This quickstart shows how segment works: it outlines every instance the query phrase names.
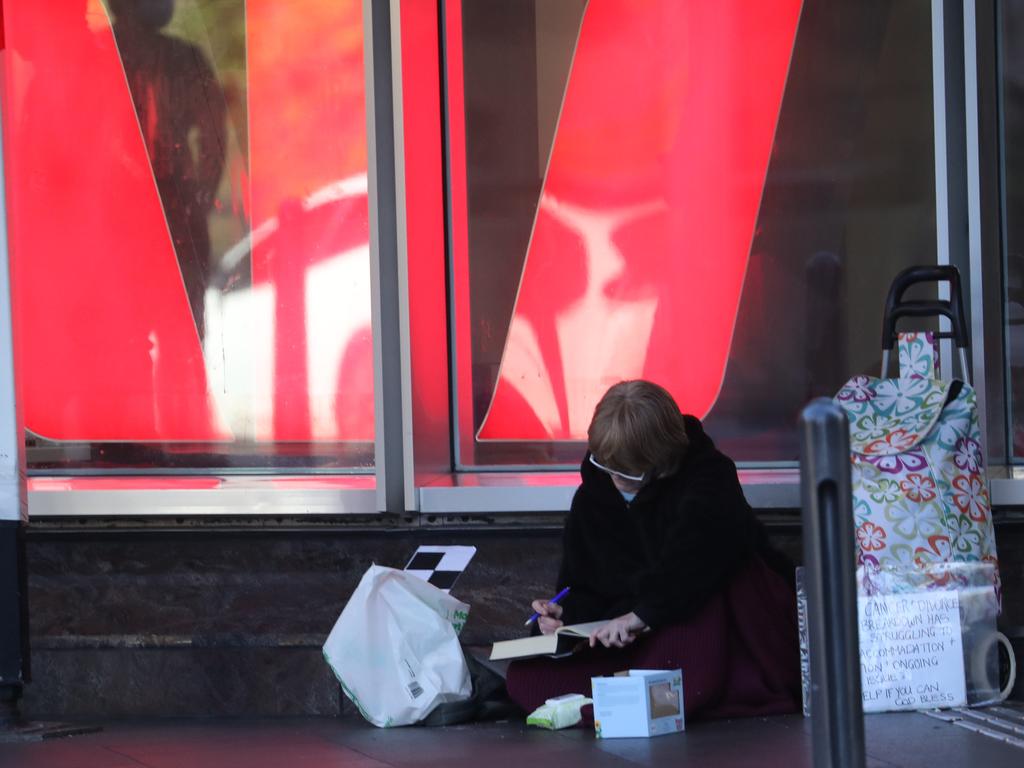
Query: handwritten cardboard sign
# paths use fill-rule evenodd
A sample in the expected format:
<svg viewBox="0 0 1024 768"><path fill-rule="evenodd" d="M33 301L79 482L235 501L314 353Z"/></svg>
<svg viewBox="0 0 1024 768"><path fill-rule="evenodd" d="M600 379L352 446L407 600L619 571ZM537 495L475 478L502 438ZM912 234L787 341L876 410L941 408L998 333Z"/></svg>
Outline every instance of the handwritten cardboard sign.
<svg viewBox="0 0 1024 768"><path fill-rule="evenodd" d="M859 597L858 602L863 707L865 712L908 710L961 706L966 703L965 679L958 596L956 592L924 592L911 594Z"/></svg>

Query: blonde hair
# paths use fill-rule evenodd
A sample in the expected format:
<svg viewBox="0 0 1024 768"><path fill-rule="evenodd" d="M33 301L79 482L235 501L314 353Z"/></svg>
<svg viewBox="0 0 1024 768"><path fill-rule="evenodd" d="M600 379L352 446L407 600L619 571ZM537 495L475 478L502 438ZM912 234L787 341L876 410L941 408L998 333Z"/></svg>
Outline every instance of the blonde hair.
<svg viewBox="0 0 1024 768"><path fill-rule="evenodd" d="M650 473L659 476L670 474L676 470L689 444L682 413L669 392L659 385L645 380L630 380L617 383L606 392L596 407L588 432L588 448L597 461L618 471L636 475Z"/></svg>

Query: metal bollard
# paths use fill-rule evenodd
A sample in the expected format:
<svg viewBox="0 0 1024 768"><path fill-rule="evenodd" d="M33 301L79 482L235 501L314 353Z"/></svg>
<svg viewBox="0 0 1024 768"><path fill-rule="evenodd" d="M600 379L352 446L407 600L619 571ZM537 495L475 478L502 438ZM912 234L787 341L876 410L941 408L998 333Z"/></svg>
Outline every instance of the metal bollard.
<svg viewBox="0 0 1024 768"><path fill-rule="evenodd" d="M843 411L828 398L819 398L807 405L800 415L802 511L805 576L807 586L811 684L811 709L814 761L816 768L862 768L865 764L863 711L859 659L858 626L850 470L848 421Z"/></svg>

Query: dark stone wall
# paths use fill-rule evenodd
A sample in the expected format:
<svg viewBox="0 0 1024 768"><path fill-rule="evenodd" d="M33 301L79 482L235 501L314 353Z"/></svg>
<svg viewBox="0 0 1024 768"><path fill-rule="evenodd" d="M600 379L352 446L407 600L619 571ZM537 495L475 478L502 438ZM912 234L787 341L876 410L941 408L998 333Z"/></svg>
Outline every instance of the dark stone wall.
<svg viewBox="0 0 1024 768"><path fill-rule="evenodd" d="M34 531L28 537L29 591L33 681L26 689L22 710L34 718L149 715L182 716L337 714L342 704L337 685L319 649L365 570L373 563L402 568L418 544L474 544L479 552L452 592L472 606L462 640L476 646L521 632L530 597L548 594L555 579L560 543L557 529L493 532L416 530L356 532L342 530L198 531Z"/></svg>
<svg viewBox="0 0 1024 768"><path fill-rule="evenodd" d="M210 528L145 530L84 530L30 525L27 539L33 680L26 688L22 712L32 718L89 718L133 716L337 715L346 704L319 649L363 573L373 563L401 568L419 544L473 544L479 551L452 593L472 606L462 641L481 646L522 632L530 598L549 594L555 580L560 548L560 531L555 525L540 528L408 527L391 530ZM1024 525L1004 524L997 527L1005 588L1004 619L1008 629L1024 626ZM799 562L800 531L792 516L776 521L770 530L777 543Z"/></svg>

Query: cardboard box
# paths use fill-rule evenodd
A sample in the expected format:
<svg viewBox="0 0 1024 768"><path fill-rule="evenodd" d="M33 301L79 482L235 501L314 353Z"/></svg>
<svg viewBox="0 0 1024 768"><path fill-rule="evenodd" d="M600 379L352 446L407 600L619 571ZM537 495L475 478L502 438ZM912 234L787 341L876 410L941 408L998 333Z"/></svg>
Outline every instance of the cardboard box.
<svg viewBox="0 0 1024 768"><path fill-rule="evenodd" d="M682 671L677 670L627 670L610 677L592 678L592 693L596 734L598 738L647 737L685 730L683 698Z"/></svg>

